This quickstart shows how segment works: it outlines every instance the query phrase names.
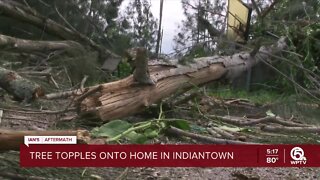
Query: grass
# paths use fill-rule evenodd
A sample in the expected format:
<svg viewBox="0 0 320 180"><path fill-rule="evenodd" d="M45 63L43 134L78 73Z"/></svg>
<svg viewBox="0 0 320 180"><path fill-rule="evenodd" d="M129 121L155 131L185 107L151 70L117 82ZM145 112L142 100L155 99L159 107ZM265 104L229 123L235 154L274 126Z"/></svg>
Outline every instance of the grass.
<svg viewBox="0 0 320 180"><path fill-rule="evenodd" d="M261 104L265 104L281 100L285 100L287 96L288 95L279 94L273 91L260 90L256 91L250 92L243 90L233 90L229 88L225 88L223 89L218 89L213 91L209 93L212 97L213 96L226 99L230 98L243 99L247 99L255 103Z"/></svg>

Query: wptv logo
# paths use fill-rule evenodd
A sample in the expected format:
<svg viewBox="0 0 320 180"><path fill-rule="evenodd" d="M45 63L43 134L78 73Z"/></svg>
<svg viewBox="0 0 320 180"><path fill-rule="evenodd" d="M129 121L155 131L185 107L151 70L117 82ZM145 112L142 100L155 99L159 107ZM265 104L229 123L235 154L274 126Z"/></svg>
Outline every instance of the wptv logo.
<svg viewBox="0 0 320 180"><path fill-rule="evenodd" d="M291 164L300 165L298 164L303 165L304 163L304 166L307 162L307 160L305 156L304 155L304 150L302 148L298 147L294 147L294 149L293 147L290 153L290 155L292 159L290 162Z"/></svg>

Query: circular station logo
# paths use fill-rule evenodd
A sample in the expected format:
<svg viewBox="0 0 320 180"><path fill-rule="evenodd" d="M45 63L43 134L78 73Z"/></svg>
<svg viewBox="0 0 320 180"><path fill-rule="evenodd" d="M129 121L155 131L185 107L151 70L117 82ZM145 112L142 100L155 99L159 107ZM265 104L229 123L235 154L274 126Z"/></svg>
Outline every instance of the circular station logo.
<svg viewBox="0 0 320 180"><path fill-rule="evenodd" d="M302 148L298 147L294 147L291 151L290 154L291 158L296 161L299 161L306 160L306 157L304 155L304 150Z"/></svg>

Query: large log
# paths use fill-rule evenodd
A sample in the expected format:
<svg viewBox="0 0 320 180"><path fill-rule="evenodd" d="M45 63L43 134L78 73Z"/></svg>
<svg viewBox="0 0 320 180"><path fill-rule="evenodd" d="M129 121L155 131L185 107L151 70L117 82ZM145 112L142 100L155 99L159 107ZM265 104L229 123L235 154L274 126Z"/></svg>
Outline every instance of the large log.
<svg viewBox="0 0 320 180"><path fill-rule="evenodd" d="M10 94L17 100L23 100L26 102L30 102L34 99L35 99L44 95L44 92L42 88L37 84L31 81L20 76L20 75L13 71L0 67L0 87L7 91Z"/></svg>
<svg viewBox="0 0 320 180"><path fill-rule="evenodd" d="M242 52L229 56L218 56L198 58L194 59L194 62L188 65L179 65L177 60L173 60L169 63L160 61L149 61L149 66L150 76L155 85L145 85L137 83L132 76L126 78L118 81L99 85L99 90L94 94L85 98L81 105L81 112L85 114L90 113L105 121L128 116L140 111L152 104L157 102L162 99L169 96L179 90L185 90L191 87L198 86L225 77L229 79L232 79L238 76L243 72L249 69L261 60L267 60L271 54L277 53L287 47L285 40L285 38L281 38L275 45L267 47L262 47L257 51L253 52ZM78 94L74 91L67 93L71 94ZM86 89L98 88L97 86Z"/></svg>

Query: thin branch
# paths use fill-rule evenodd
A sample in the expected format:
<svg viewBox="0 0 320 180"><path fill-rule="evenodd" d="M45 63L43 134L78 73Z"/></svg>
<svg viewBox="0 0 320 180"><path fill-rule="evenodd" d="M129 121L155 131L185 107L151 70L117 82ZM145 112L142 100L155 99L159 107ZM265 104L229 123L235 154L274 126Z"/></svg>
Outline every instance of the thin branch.
<svg viewBox="0 0 320 180"><path fill-rule="evenodd" d="M302 64L299 65L286 58L275 55L265 52L261 52L262 54L266 54L270 56L271 57L281 60L285 61L291 65L296 67L311 74L311 75L315 76L315 77L320 79L320 76L316 74L310 70L305 68L305 67L302 66Z"/></svg>
<svg viewBox="0 0 320 180"><path fill-rule="evenodd" d="M26 0L23 0L24 3L31 11L32 9Z"/></svg>
<svg viewBox="0 0 320 180"><path fill-rule="evenodd" d="M56 88L59 89L60 88L58 84L55 80L52 75L50 77L49 75L49 80L53 83Z"/></svg>
<svg viewBox="0 0 320 180"><path fill-rule="evenodd" d="M70 77L67 69L66 66L63 66L64 70L69 81L71 87L73 85L72 82L71 78Z"/></svg>
<svg viewBox="0 0 320 180"><path fill-rule="evenodd" d="M77 32L77 30L67 21L59 11L56 5L56 3L54 3L54 6L55 10L59 16L69 27L72 31Z"/></svg>
<svg viewBox="0 0 320 180"><path fill-rule="evenodd" d="M84 86L89 76L87 75L85 75L80 84L80 88L82 92L84 88Z"/></svg>
<svg viewBox="0 0 320 180"><path fill-rule="evenodd" d="M38 0L39 2L47 7L52 7L50 5L41 0Z"/></svg>
<svg viewBox="0 0 320 180"><path fill-rule="evenodd" d="M204 10L206 12L210 13L212 15L218 15L224 17L226 17L226 15L219 13L210 11L206 9L201 9ZM190 7L194 10L198 10L199 8L200 7L196 7L189 3L190 2L185 2L184 4L188 5Z"/></svg>
<svg viewBox="0 0 320 180"><path fill-rule="evenodd" d="M298 87L310 96L318 101L320 101L320 99L319 98L315 96L306 89L299 84L295 81L282 72L278 69L273 66L269 63L267 62L263 59L259 57L256 57L261 59L259 60L277 72L288 80L292 82L296 87Z"/></svg>
<svg viewBox="0 0 320 180"><path fill-rule="evenodd" d="M212 130L216 132L221 135L221 136L225 138L234 140L235 139L234 135L228 132L217 127L213 127L210 129L211 128L207 128L207 129L210 134L209 130L211 130L212 132Z"/></svg>

